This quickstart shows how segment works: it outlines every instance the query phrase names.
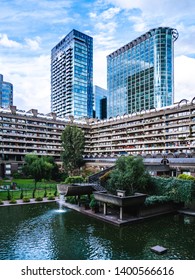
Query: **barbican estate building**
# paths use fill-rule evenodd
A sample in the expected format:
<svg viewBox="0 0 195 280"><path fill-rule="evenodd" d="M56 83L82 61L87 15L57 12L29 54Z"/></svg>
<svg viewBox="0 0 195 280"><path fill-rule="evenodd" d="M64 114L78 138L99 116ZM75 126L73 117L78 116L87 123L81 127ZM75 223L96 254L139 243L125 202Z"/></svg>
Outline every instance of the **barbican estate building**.
<svg viewBox="0 0 195 280"><path fill-rule="evenodd" d="M127 155L142 156L151 173L154 174L170 174L174 175L183 172L188 172L195 175L195 97L191 101L183 100L176 104L165 108L154 109L131 114L126 114L120 117L111 118L106 120L99 120L91 118L77 119L72 117L62 118L57 117L55 112L46 115L39 113L35 108L27 112L18 109L14 106L0 109L0 176L10 176L16 171L20 170L24 160L24 156L29 153L34 153L38 155L49 155L54 157L56 162L61 166L60 152L61 154L61 135L66 125L75 125L79 127L84 131L85 137L85 159L87 165L94 166L103 168L114 164L114 162L120 155Z"/></svg>

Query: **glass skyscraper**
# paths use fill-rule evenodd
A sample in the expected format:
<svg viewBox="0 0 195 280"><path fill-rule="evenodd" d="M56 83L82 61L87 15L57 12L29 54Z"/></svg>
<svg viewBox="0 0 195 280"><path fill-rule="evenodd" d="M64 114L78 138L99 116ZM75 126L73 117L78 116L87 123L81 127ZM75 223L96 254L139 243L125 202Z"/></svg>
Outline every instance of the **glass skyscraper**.
<svg viewBox="0 0 195 280"><path fill-rule="evenodd" d="M96 85L94 87L94 106L95 116L93 117L100 119L106 119L107 117L107 90L100 87Z"/></svg>
<svg viewBox="0 0 195 280"><path fill-rule="evenodd" d="M57 116L61 117L65 117L69 115L72 115L76 117L93 117L93 38L74 29L51 50L51 110L57 113Z"/></svg>
<svg viewBox="0 0 195 280"><path fill-rule="evenodd" d="M13 105L13 85L11 83L3 81L3 76L4 75L0 74L0 107L6 108L12 105Z"/></svg>
<svg viewBox="0 0 195 280"><path fill-rule="evenodd" d="M165 27L160 27L151 30L107 56L107 76L108 98L108 117L113 117L118 115L129 114L140 111L172 105L174 101L173 75L174 43L178 37L178 33L176 29Z"/></svg>

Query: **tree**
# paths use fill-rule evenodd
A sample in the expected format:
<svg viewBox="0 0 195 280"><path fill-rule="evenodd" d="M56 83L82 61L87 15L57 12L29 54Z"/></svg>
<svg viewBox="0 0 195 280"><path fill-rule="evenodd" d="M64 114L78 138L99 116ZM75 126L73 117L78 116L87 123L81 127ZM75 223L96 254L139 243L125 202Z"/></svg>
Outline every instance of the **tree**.
<svg viewBox="0 0 195 280"><path fill-rule="evenodd" d="M127 195L130 195L138 191L145 191L146 187L147 187L149 182L150 176L145 167L142 158L138 157L128 156L129 157L123 156L116 161L116 168L109 174L110 178L108 181L108 188L111 192L115 193L117 189L125 190Z"/></svg>
<svg viewBox="0 0 195 280"><path fill-rule="evenodd" d="M51 163L51 161L50 157L44 156L38 157L37 155L33 154L27 154L29 155L25 155L25 163L23 168L23 172L27 175L31 175L34 178L35 182L35 190L37 182L41 180L42 179L47 179L47 180L51 179L52 169L53 171L54 166L55 165Z"/></svg>
<svg viewBox="0 0 195 280"><path fill-rule="evenodd" d="M62 141L62 145L63 149L62 154L62 159L65 170L71 175L72 175L74 170L82 166L83 161L84 147L85 143L85 139L83 131L79 128L75 126L72 126L68 125L64 130L61 137Z"/></svg>

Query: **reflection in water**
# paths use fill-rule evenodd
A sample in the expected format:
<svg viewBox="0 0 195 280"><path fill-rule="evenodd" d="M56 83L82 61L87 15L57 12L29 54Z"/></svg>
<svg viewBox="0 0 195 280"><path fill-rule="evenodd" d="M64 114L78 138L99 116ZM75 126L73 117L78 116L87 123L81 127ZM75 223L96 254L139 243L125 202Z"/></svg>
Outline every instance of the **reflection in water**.
<svg viewBox="0 0 195 280"><path fill-rule="evenodd" d="M72 259L94 259L92 260L110 259L194 259L195 255L194 251L195 239L195 218L191 217L179 215L162 217L141 223L127 226L120 228L102 222L65 208L61 204L55 203L16 206L0 208L1 221L0 234L0 259L51 259L55 260ZM150 247L158 245L168 248L168 252L164 255L156 255L150 251Z"/></svg>

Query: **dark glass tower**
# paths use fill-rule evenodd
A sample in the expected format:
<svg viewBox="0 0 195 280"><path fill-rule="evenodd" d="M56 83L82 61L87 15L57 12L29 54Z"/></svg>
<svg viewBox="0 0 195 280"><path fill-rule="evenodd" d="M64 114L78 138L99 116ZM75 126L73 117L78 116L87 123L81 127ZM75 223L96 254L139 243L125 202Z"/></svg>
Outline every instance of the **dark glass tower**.
<svg viewBox="0 0 195 280"><path fill-rule="evenodd" d="M147 110L172 105L174 101L173 73L174 43L178 37L178 33L175 29L167 27L160 27L151 30L107 56L107 76L108 98L108 117L113 117L118 115L129 114L143 110Z"/></svg>
<svg viewBox="0 0 195 280"><path fill-rule="evenodd" d="M11 83L3 81L3 75L0 74L0 107L4 107L5 108L10 106L13 105L13 85Z"/></svg>
<svg viewBox="0 0 195 280"><path fill-rule="evenodd" d="M71 115L77 117L93 117L93 38L76 30L73 30L51 50L51 110L57 113L57 116L64 117Z"/></svg>

